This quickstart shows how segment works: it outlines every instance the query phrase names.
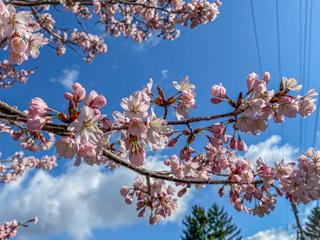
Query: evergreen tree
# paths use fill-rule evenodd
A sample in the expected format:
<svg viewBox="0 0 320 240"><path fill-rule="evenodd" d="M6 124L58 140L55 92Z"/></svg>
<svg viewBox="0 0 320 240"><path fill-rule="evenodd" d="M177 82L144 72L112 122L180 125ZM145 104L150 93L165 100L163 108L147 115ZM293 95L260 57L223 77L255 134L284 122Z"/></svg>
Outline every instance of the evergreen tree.
<svg viewBox="0 0 320 240"><path fill-rule="evenodd" d="M196 205L192 209L192 214L186 217L183 223L186 228L183 232L182 240L241 240L242 238L240 234L240 231L234 223L232 223L232 218L228 216L227 212L223 208L218 206L217 204L213 204L206 213L204 209Z"/></svg>
<svg viewBox="0 0 320 240"><path fill-rule="evenodd" d="M308 217L305 227L305 235L307 239L314 240L320 240L320 207L316 207L312 209L311 213Z"/></svg>

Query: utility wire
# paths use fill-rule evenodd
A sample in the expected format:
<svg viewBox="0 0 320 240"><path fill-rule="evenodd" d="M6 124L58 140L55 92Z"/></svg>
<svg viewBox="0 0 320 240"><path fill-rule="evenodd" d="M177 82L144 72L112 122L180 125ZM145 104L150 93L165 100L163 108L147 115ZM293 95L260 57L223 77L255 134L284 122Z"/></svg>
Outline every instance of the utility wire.
<svg viewBox="0 0 320 240"><path fill-rule="evenodd" d="M255 16L253 4L253 0L250 0L250 6L252 18L253 27L254 27L255 42L257 50L258 63L259 65L260 77L263 73L261 57L260 48L257 32L256 18Z"/></svg>
<svg viewBox="0 0 320 240"><path fill-rule="evenodd" d="M254 11L253 0L250 0L250 5L252 20L253 27L254 31L254 35L257 52L258 63L259 67L259 75L261 76L263 75L262 60L261 54L259 41L257 32L257 28L255 12ZM270 129L269 127L267 129L269 139L271 136Z"/></svg>
<svg viewBox="0 0 320 240"><path fill-rule="evenodd" d="M309 4L308 3L310 2L306 1L305 7L304 32L304 37L303 46L304 44L303 50L304 50L302 55L303 55L302 73L301 78L302 76L302 84L304 87L305 83L305 76L306 58L306 48L307 38L306 40L307 34L307 12ZM302 151L303 145L303 131L304 125L301 117L300 119L300 130L299 137L300 135L299 141L300 151ZM302 27L302 22L301 24ZM302 43L301 46L302 48ZM301 20L302 21L302 17ZM302 38L301 39L302 41ZM302 52L302 49L301 50Z"/></svg>
<svg viewBox="0 0 320 240"><path fill-rule="evenodd" d="M306 73L306 79L304 88L309 89L310 78L311 60L311 55L312 37L313 17L313 0L310 0L310 8L309 27L308 44L308 59ZM304 139L305 141L308 139L307 136L307 131L304 131ZM306 142L303 142L305 147L306 143ZM314 132L314 137L316 134L316 132ZM308 118L307 121L309 120ZM315 127L316 129L316 126Z"/></svg>

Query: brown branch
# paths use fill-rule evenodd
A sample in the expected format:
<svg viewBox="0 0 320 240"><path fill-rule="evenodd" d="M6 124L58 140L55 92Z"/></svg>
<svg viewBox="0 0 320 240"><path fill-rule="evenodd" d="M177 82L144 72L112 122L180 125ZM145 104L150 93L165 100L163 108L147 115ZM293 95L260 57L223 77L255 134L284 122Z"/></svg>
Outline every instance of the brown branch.
<svg viewBox="0 0 320 240"><path fill-rule="evenodd" d="M126 161L110 151L105 149L103 152L104 156L114 162L135 172L148 178L160 179L172 182L188 184L211 184L220 185L245 184L247 183L236 182L228 180L199 179L183 178L178 178L174 176L170 175L170 172L157 171L153 171L143 168L131 165L131 163ZM18 122L26 122L27 120L26 114L18 110L3 102L0 102L0 119L4 119L9 121ZM192 118L185 120L168 122L172 125L184 124L188 124L193 122L213 120L215 119L234 116L239 113L235 112L224 114L203 117L198 117ZM42 129L42 130L62 136L66 136L72 134L72 133L67 130L67 125L56 124L52 123L46 123ZM251 184L260 184L263 182L260 180L256 180Z"/></svg>
<svg viewBox="0 0 320 240"><path fill-rule="evenodd" d="M11 4L18 7L34 7L44 5L62 5L60 1L61 0L10 0L5 2L7 4ZM93 2L90 0L78 0L74 2L77 2L81 5L93 5Z"/></svg>
<svg viewBox="0 0 320 240"><path fill-rule="evenodd" d="M231 117L235 116L239 114L240 113L236 111L224 114L222 114L214 115L202 117L193 117L185 120L169 121L168 120L168 125L179 125L191 123L195 122L206 121L215 120L221 118Z"/></svg>
<svg viewBox="0 0 320 240"><path fill-rule="evenodd" d="M44 5L62 5L60 1L58 0L34 0L36 1L28 0L10 0L5 3L10 4L11 4L18 7L34 7ZM168 13L182 13L184 12L175 11L171 11L167 10L163 7L159 7L142 3L137 2L133 1L117 0L110 0L110 4L114 4L118 3L126 5L130 5L139 6L165 12ZM87 0L78 0L74 2L80 4L78 5L87 6L91 6L93 5L93 1Z"/></svg>
<svg viewBox="0 0 320 240"><path fill-rule="evenodd" d="M165 180L167 181L179 183L190 184L201 184L222 185L230 185L234 184L237 185L246 184L248 183L229 181L231 180L224 180L202 179L198 179L182 178L178 178L174 176L170 175L164 175L156 171L151 171L140 167L134 166L130 163L124 160L113 153L107 150L103 150L103 154L106 158L110 159L114 162L135 172L141 175L152 178ZM257 180L250 183L253 184L261 184L263 180Z"/></svg>
<svg viewBox="0 0 320 240"><path fill-rule="evenodd" d="M21 117L27 117L27 114L21 111L14 107L13 107L2 101L0 101L0 112L12 115L17 115Z"/></svg>

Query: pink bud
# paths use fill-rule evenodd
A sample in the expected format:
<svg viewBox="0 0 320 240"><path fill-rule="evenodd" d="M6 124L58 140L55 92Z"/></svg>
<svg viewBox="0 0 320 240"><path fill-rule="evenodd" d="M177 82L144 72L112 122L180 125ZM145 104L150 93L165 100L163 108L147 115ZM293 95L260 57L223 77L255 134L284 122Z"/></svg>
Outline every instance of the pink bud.
<svg viewBox="0 0 320 240"><path fill-rule="evenodd" d="M130 205L133 203L133 199L132 196L128 195L125 197L125 202Z"/></svg>
<svg viewBox="0 0 320 240"><path fill-rule="evenodd" d="M218 191L220 197L224 196L224 187L221 187Z"/></svg>
<svg viewBox="0 0 320 240"><path fill-rule="evenodd" d="M211 89L211 93L213 97L218 98L225 98L226 96L226 89L222 86L221 82L219 85L213 85Z"/></svg>
<svg viewBox="0 0 320 240"><path fill-rule="evenodd" d="M241 136L239 136L237 144L238 150L243 151L247 151L247 148L248 150L246 143L239 137Z"/></svg>
<svg viewBox="0 0 320 240"><path fill-rule="evenodd" d="M221 102L223 100L219 98L211 98L211 101L213 104L217 104Z"/></svg>
<svg viewBox="0 0 320 240"><path fill-rule="evenodd" d="M178 140L178 138L172 138L174 139L170 139L167 145L169 147L174 147L176 144Z"/></svg>
<svg viewBox="0 0 320 240"><path fill-rule="evenodd" d="M265 72L263 78L263 79L267 84L269 82L270 78L270 73L269 72Z"/></svg>
<svg viewBox="0 0 320 240"><path fill-rule="evenodd" d="M256 73L252 73L248 75L246 82L247 82L247 86L249 91L252 90L253 87L255 82L258 80L258 77Z"/></svg>
<svg viewBox="0 0 320 240"><path fill-rule="evenodd" d="M69 92L65 92L64 94L64 98L70 101L74 100L73 99L73 95Z"/></svg>
<svg viewBox="0 0 320 240"><path fill-rule="evenodd" d="M125 197L128 193L129 192L129 188L127 186L123 186L120 191L121 195L121 196Z"/></svg>
<svg viewBox="0 0 320 240"><path fill-rule="evenodd" d="M110 120L106 117L105 116L102 120L103 125L103 129L106 133L106 131L110 131L112 127L112 125L113 125L111 120Z"/></svg>
<svg viewBox="0 0 320 240"><path fill-rule="evenodd" d="M138 217L144 217L145 211L145 209L143 209L138 213Z"/></svg>
<svg viewBox="0 0 320 240"><path fill-rule="evenodd" d="M100 108L106 105L107 104L107 100L106 99L103 95L99 95L99 96L95 98L91 106L95 108Z"/></svg>
<svg viewBox="0 0 320 240"><path fill-rule="evenodd" d="M77 83L74 83L72 87L74 92L73 94L74 98L75 101L78 102L82 101L85 97L86 93L85 89L82 86L82 85L76 82Z"/></svg>
<svg viewBox="0 0 320 240"><path fill-rule="evenodd" d="M179 196L177 197L181 197L187 192L187 188L184 188L180 190L177 195Z"/></svg>
<svg viewBox="0 0 320 240"><path fill-rule="evenodd" d="M230 142L230 146L231 148L236 150L238 146L237 147L237 143L234 137L233 136Z"/></svg>

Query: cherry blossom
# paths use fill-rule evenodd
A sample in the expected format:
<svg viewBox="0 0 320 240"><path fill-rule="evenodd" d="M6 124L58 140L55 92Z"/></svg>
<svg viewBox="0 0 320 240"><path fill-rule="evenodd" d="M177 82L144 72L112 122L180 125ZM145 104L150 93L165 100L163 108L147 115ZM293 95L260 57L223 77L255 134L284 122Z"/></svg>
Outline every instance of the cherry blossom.
<svg viewBox="0 0 320 240"><path fill-rule="evenodd" d="M31 99L28 111L22 112L0 101L0 131L9 135L15 140L20 142L20 146L31 151L42 151L55 145L57 155L73 161L76 167L82 164L106 166L114 171L119 167L125 167L140 175L132 187L126 186L121 189L121 194L127 204L137 203L138 217L143 217L147 212L151 212L149 220L152 225L173 214L177 207L179 197L183 197L191 186L202 188L209 184L222 184L218 192L220 196L227 194L233 207L237 210L261 217L275 209L278 198L283 195L291 202L305 204L320 198L318 186L320 181L319 161L320 152L312 149L300 155L297 161L288 163L281 159L273 164L266 164L263 158L249 159L242 156L248 147L245 141L245 135L256 135L266 130L271 122L282 123L286 118L307 117L315 111L315 98L317 94L314 90L310 90L303 96L293 94L301 88L295 80L285 78L280 81L278 89L269 90L270 74L266 72L260 81L257 73L248 74L246 92L238 94L236 99L226 95L227 91L222 85L213 85L211 96L220 100L214 104L227 104L233 109L230 113L188 118L190 110L195 108L195 87L186 76L179 82L173 82L172 95L168 95L159 85L153 93L153 81L149 82L146 88L134 92L128 97L122 99L120 105L124 111L114 111L111 118L101 112L107 101L105 97L93 90L86 95L87 91L80 83L73 83L72 92L67 92L62 95L69 104L65 111L55 110L39 97ZM25 158L17 153L13 159L10 168L1 165L2 182L6 183L14 180L29 168L40 168L49 170L55 166L55 158L46 156L39 160L32 158ZM150 153L160 151L168 147L176 147L178 152L163 162L165 170L150 170L146 168ZM176 120L167 114L170 110L176 111ZM178 106L182 106L187 114L183 118ZM57 141L53 135L58 135Z"/></svg>
<svg viewBox="0 0 320 240"><path fill-rule="evenodd" d="M171 1L149 2L144 0L140 0L135 2L129 1L119 1L111 2L104 0L90 0L84 4L78 0L63 0L58 3L37 1L31 3L26 0L14 0L7 2L1 0L0 21L0 38L1 42L0 47L5 51L9 51L8 58L13 65L21 65L31 57L36 59L40 54L40 49L45 46L49 45L55 49L58 56L64 55L68 48L74 49L79 49L83 54L83 58L86 62L91 63L96 55L107 53L108 46L104 41L105 35L109 36L118 37L123 36L127 38L131 38L138 42L145 41L155 36L160 37L166 40L174 40L180 35L181 27L187 27L194 28L200 25L213 21L218 17L221 4L219 0L212 2L206 0L202 0L182 1L184 0ZM64 14L74 14L77 20L75 23L63 22L59 23L57 16L65 8ZM92 26L93 22L101 27L105 32L99 35L88 32L88 26ZM180 105L179 108L182 113L185 106Z"/></svg>

